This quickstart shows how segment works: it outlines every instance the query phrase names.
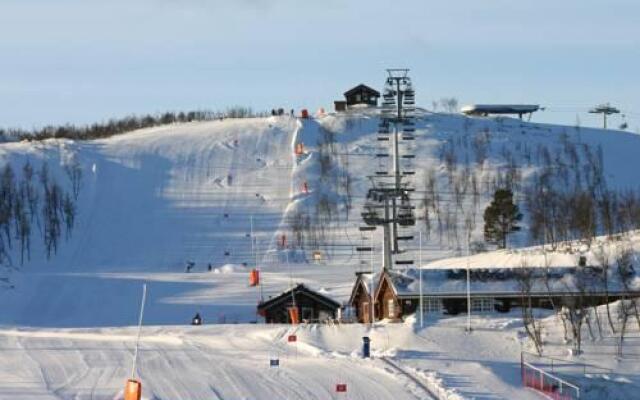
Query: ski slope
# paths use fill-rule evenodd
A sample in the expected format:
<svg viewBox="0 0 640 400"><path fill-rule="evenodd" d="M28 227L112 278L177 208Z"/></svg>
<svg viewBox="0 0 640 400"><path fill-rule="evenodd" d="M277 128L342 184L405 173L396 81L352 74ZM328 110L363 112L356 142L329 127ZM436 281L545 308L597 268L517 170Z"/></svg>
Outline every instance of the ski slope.
<svg viewBox="0 0 640 400"><path fill-rule="evenodd" d="M466 316L446 318L426 318L423 329L414 317L401 324L376 323L373 327L359 324L335 325L302 325L295 327L279 325L214 324L197 327L165 326L147 326L143 328L136 374L142 380L144 399L344 399L514 399L534 400L543 398L535 392L523 389L520 382L520 351L529 350L518 310L508 314L473 315L472 320L473 333L465 333ZM69 329L47 328L5 328L0 329L0 350L4 354L0 366L0 399L121 399L125 379L129 376L136 332L134 327ZM557 374L573 382L579 382L585 389L582 398L589 400L605 398L616 400L631 399L640 386L640 367L637 362L637 328L634 320L629 323L629 336L624 358L614 358L615 336L584 341L585 354L578 357L566 357L562 331L556 317L540 315L543 322L548 356L555 357ZM372 359L361 359L361 336L371 337ZM347 385L347 394L336 393L335 386L340 383ZM528 360L549 369L548 360ZM279 367L270 367L270 360L279 360ZM289 335L297 335L295 344L288 341ZM587 376L581 375L586 362Z"/></svg>
<svg viewBox="0 0 640 400"><path fill-rule="evenodd" d="M376 149L377 116L372 111L362 110L350 113L322 115L308 120L279 117L185 123L146 129L106 139L82 142L52 139L41 142L3 143L0 147L0 160L11 164L17 172L27 159L37 168L46 161L62 183L67 181L63 168L71 159L79 161L83 171L79 205L79 222L71 238L52 260L46 260L35 242L31 261L24 265L24 270L42 270L42 265L68 271L150 270L181 271L188 259L201 266L248 263L252 261L250 231L252 214L261 258L275 250L275 237L280 229L286 230L286 217L297 209L312 213L321 195L338 200L338 211L332 222L340 226L339 234L355 241L361 206L377 162L371 155ZM455 162L459 169L467 166L478 169L484 184L506 165L502 153L508 152L518 161L524 180L538 167L535 160L526 162L518 151L526 146L533 153L538 146L547 146L553 156L567 142L580 146L602 147L606 177L611 187L636 189L635 172L640 165L635 154L640 142L640 136L624 132L528 123L506 118L489 119L425 113L420 115L417 121L414 201L419 208L426 170L435 169L438 180L444 180L445 165L440 154L444 145L452 143ZM318 146L326 132L332 132L335 161L329 179L349 175L352 181L353 204L348 215L339 201L344 195L319 176ZM480 169L469 144L479 133L490 135L486 158ZM429 260L456 254L449 244L426 238ZM340 263L353 263L354 251L346 248L336 252ZM304 144L305 154L299 158L294 155L296 143ZM446 189L442 188L443 203L452 201ZM303 181L308 183L309 193L302 193ZM474 238L480 238L481 228L474 231ZM13 265L19 267L16 256Z"/></svg>
<svg viewBox="0 0 640 400"><path fill-rule="evenodd" d="M236 325L187 328L147 328L144 333L137 372L144 383L144 397L148 399L313 399L345 398L362 399L381 398L410 399L429 398L425 392L411 385L406 378L385 368L380 360L368 361L346 354L325 354L323 350L304 343L305 339L315 332L304 332L300 337L301 343L289 344L286 337L294 331L284 327L265 327ZM122 396L123 378L128 375L135 333L134 329L74 330L0 331L0 346L7 355L2 362L0 393L1 399L58 399L62 398L85 399L113 399ZM334 392L337 383L346 383L348 392L343 396ZM279 359L280 367L270 367L270 359ZM340 327L332 330L342 330L342 338L351 332Z"/></svg>
<svg viewBox="0 0 640 400"><path fill-rule="evenodd" d="M196 327L146 327L143 331L139 363L136 371L143 383L144 397L148 399L343 399L430 399L433 393L444 398L459 400L468 398L537 399L537 395L521 391L518 384L518 361L509 360L520 347L507 335L494 332L507 340L509 348L499 351L493 344L489 363L486 352L472 356L463 356L470 348L491 343L481 336L459 336L455 341L458 351L452 346L438 347L434 342L442 340L441 336L460 331L458 327L434 325L423 331L415 332L411 323L395 325L378 325L373 329L358 325L285 327L281 326L223 325ZM124 380L129 374L135 334L135 328L104 328L100 329L76 329L0 330L0 349L6 354L0 367L0 399L121 399ZM359 348L364 334L372 338L373 359L362 359ZM335 387L339 382L347 385L347 394L337 393ZM279 367L269 367L272 359L279 359ZM297 343L288 343L288 336L297 335ZM448 357L460 357L460 362L447 362ZM437 364L442 373L430 369ZM501 380L505 375L509 377L506 384ZM469 379L464 374L477 376Z"/></svg>
<svg viewBox="0 0 640 400"><path fill-rule="evenodd" d="M43 141L0 144L0 158L19 171L27 159L37 171L45 161L59 182L69 184L63 168L73 159L80 164L83 174L79 196L77 222L71 237L61 243L58 253L47 261L39 238L33 239L31 260L21 266L15 253L12 268L4 271L10 284L0 292L0 323L25 326L66 327L123 326L136 321L131 306L142 282L150 283L149 324L182 324L198 311L210 322L245 322L255 320L255 306L261 294L247 285L248 270L258 263L263 273L263 296L279 294L294 282L302 282L344 302L349 296L355 271L375 269L380 262L380 233L359 233L360 215L372 173L379 167L371 156L376 150L377 115L369 109L346 113L320 115L306 120L287 116L173 124L94 141L47 140ZM419 218L423 213L422 198L426 171L433 171L440 187L442 215L458 234L437 234L435 223L423 242L423 263L464 254L463 227L467 212L475 221L471 240L482 240L482 212L490 199L492 178L505 168L505 153L519 162L523 182L539 167L533 153L544 145L552 155L562 151L569 142L580 148L601 146L605 172L611 188L636 188L635 171L640 170L640 159L634 155L640 147L640 136L622 132L529 123L506 118L476 118L422 112L416 122L414 200ZM467 194L458 207L448 185L447 162L442 155L448 148L455 160L454 178L467 169L477 175L480 192L476 202ZM291 226L297 215L319 216L322 202L331 204L331 216L314 222L314 228L305 234L305 247L298 246ZM487 138L486 159L480 165L470 143L479 137ZM417 261L417 234L407 246L407 256ZM509 239L515 244L527 245L526 229ZM331 157L330 169L322 176L321 154ZM351 207L347 210L344 179L349 176ZM374 254L357 254L355 246L374 246ZM192 273L184 273L187 261L196 263ZM320 251L322 258L318 263L311 260L313 251ZM296 155L294 150L299 143L304 146L304 154ZM288 250L278 246L285 234ZM416 228L424 230L424 221L419 219ZM252 226L256 245L252 246ZM330 146L320 147L330 139Z"/></svg>
<svg viewBox="0 0 640 400"><path fill-rule="evenodd" d="M387 357L426 384L450 391L449 398L540 398L519 388L517 359L520 349L517 324L488 319L489 330L468 337L462 334L463 320L434 321L431 327L419 332L410 323L396 326L382 324L370 332L363 326L301 327L297 358L284 340L288 327L253 325L258 299L275 295L299 281L343 302L348 299L356 271L378 269L381 237L360 233L362 208L372 175L380 166L369 156L375 151L378 117L368 109L348 113L320 115L303 121L289 116L175 124L93 141L53 140L0 144L0 160L18 172L27 159L37 169L46 161L57 181L69 186L64 166L76 160L83 169L76 228L51 259L45 259L41 239L33 239L31 260L20 266L16 253L11 266L3 270L0 293L0 349L5 355L0 363L0 398L115 399L128 373L131 351L141 284L149 286L140 369L147 399L251 398L333 398L336 382L343 380L349 384L349 398L427 398L422 388L383 360L362 361L357 353L362 335L371 333L377 357ZM555 155L569 142L580 148L601 146L607 179L612 188L637 188L640 136L629 133L529 123L511 119L474 118L423 112L417 120L415 151L416 202L419 216L426 171L433 171L440 188L442 209L457 217L449 225L460 228L458 237L433 231L424 237L423 261L451 265L457 260L436 261L463 254L460 208L477 221L471 233L473 240L482 240L481 220L495 175L506 168L505 154L518 161L524 182L540 167L531 153L543 146ZM447 148L455 160L454 178L467 169L475 172L482 189L476 205L467 195L458 206L448 185L450 167L442 154ZM332 207L312 230L305 231L304 246L299 245L292 225L300 215L317 216L327 203ZM484 162L477 164L471 143L479 136L491 136ZM262 273L262 291L248 286L248 272L257 263ZM199 311L207 326L199 328L182 327ZM268 359L275 354L285 361L279 370L268 369ZM525 233L513 235L513 246L529 245ZM374 246L374 255L356 253L355 246ZM417 260L417 240L412 241L406 252ZM323 171L321 155L330 156L329 167ZM193 272L185 273L185 264L195 262ZM304 144L303 154L294 154L297 144ZM321 259L313 262L312 252L320 251ZM285 234L288 247L279 246ZM634 369L627 380L638 379Z"/></svg>

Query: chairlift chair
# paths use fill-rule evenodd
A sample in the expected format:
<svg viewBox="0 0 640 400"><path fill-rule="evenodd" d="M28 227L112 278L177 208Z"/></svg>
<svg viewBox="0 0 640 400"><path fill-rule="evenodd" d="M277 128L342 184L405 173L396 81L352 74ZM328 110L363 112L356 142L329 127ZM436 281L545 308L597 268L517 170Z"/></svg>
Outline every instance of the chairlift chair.
<svg viewBox="0 0 640 400"><path fill-rule="evenodd" d="M401 198L399 209L397 217L399 225L404 226L411 226L415 225L415 216L413 211L414 207L411 205L408 194L406 192ZM406 171L402 173L404 175Z"/></svg>
<svg viewBox="0 0 640 400"><path fill-rule="evenodd" d="M378 216L377 212L373 211L366 211L362 213L361 214L362 218L365 223L372 226L379 225L382 223L382 219Z"/></svg>

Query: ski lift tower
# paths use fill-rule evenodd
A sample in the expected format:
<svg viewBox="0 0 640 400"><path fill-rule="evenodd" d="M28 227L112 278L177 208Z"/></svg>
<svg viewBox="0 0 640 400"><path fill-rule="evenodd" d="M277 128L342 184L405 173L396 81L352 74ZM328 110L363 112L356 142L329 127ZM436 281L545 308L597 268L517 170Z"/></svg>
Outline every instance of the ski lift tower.
<svg viewBox="0 0 640 400"><path fill-rule="evenodd" d="M599 105L589 110L589 113L598 114L603 114L603 129L607 130L607 116L610 115L615 114L619 114L620 110L615 107L612 106L608 103L606 104Z"/></svg>
<svg viewBox="0 0 640 400"><path fill-rule="evenodd" d="M375 155L378 161L375 175L370 176L372 187L368 192L362 216L365 223L369 226L382 226L384 235L383 252L383 269L391 269L393 265L409 265L415 262L407 258L409 252L400 246L401 242L412 241L414 238L412 230L415 223L414 207L411 203L410 195L414 190L411 180L415 173L413 164L415 136L415 93L407 69L387 69L388 76L385 82L377 141L379 145Z"/></svg>

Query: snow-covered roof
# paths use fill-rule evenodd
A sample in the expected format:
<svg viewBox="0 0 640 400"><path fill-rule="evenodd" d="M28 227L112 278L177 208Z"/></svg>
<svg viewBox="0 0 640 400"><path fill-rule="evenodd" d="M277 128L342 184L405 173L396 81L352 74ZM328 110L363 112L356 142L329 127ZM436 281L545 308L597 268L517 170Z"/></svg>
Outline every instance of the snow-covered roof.
<svg viewBox="0 0 640 400"><path fill-rule="evenodd" d="M359 91L363 90L369 92L377 97L380 97L380 93L376 90L362 83L348 90L344 93L344 96L348 96Z"/></svg>
<svg viewBox="0 0 640 400"><path fill-rule="evenodd" d="M572 267L578 265L580 254L556 252L544 252L540 247L520 250L503 250L477 254L466 257L460 257L450 258L434 261L423 266L429 269L455 269L459 268L480 269L492 269L519 268L525 265L529 267L540 267L561 268Z"/></svg>
<svg viewBox="0 0 640 400"><path fill-rule="evenodd" d="M519 268L526 266L532 268L567 268L579 265L580 258L584 256L586 265L599 266L604 256L611 265L615 264L616 257L624 250L629 250L634 260L634 265L638 263L640 252L640 232L630 232L624 239L620 238L611 239L604 236L598 237L589 245L578 242L564 243L553 249L548 246L534 246L516 249L500 250L459 257L449 258L433 261L424 265L423 268L434 269L494 269Z"/></svg>
<svg viewBox="0 0 640 400"><path fill-rule="evenodd" d="M358 273L357 278L352 291L350 298L349 303L353 303L354 298L360 286L364 287L367 294L371 294L373 289L374 293L377 288L380 278L381 273Z"/></svg>
<svg viewBox="0 0 640 400"><path fill-rule="evenodd" d="M474 105L468 105L461 108L462 113L467 114L482 114L486 113L491 114L509 114L530 113L540 110L540 105L518 104L476 104Z"/></svg>
<svg viewBox="0 0 640 400"><path fill-rule="evenodd" d="M292 296L292 292L297 293L303 293L312 298L331 307L338 308L340 307L340 303L329 297L311 289L303 284L300 283L296 286L287 290L276 296L272 297L258 305L258 309L266 309L271 307L284 301L288 301Z"/></svg>
<svg viewBox="0 0 640 400"><path fill-rule="evenodd" d="M470 270L470 291L473 296L502 294L508 296L521 294L524 273L531 274L531 294L546 294L550 293L559 294L578 292L580 287L584 284L590 293L603 293L605 289L602 278L602 270L588 267L568 267L566 268L554 268L549 271L542 269L533 269L513 268L482 270L478 269ZM466 294L467 286L467 274L465 269L424 269L422 271L422 293L426 296L458 296ZM420 292L420 270L416 268L388 271L387 275L398 297L418 296ZM625 292L624 287L616 272L612 268L608 274L608 289L610 293ZM629 279L630 290L636 291L640 290L640 278L637 274Z"/></svg>

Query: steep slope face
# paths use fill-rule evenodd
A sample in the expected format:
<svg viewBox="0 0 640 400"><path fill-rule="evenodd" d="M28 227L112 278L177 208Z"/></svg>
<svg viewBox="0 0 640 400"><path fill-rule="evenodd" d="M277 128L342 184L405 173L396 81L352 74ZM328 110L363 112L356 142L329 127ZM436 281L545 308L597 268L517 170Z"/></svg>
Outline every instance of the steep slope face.
<svg viewBox="0 0 640 400"><path fill-rule="evenodd" d="M82 174L75 227L67 240L61 238L57 253L46 259L38 221L34 220L30 260L19 266L18 248L13 247L13 266L21 271L10 273L10 283L14 288L2 291L2 323L22 325L77 326L127 325L133 322L132 314L126 311L138 299L141 281L151 282L148 323L172 323L188 321L198 308L208 320L235 320L241 314L254 319L255 295L248 295L245 272L234 274L233 269L243 269L241 265L221 270L222 274L205 274L209 263L216 267L229 263L239 264L251 261L251 214L259 245L266 247L281 223L282 215L288 203L292 160L291 143L299 125L294 118L280 118L231 120L175 125L149 129L98 141L80 142L53 140L43 142L4 144L0 150L18 176L27 159L35 170L34 185L39 185L38 174L45 161L53 179L66 189L71 186L65 168L72 161L81 167ZM194 274L184 274L186 261L195 262ZM213 283L214 275L223 282Z"/></svg>
<svg viewBox="0 0 640 400"><path fill-rule="evenodd" d="M150 129L108 139L88 142L50 141L44 143L5 145L3 149L18 171L27 157L36 166L47 160L53 173L65 183L64 160L72 157L80 163L83 173L78 201L78 222L69 240L61 244L59 253L47 262L36 245L32 252L32 261L26 264L25 269L41 268L48 264L57 269L88 270L128 269L183 270L186 260L193 260L198 266L208 262L217 265L232 262L240 263L250 256L250 239L246 236L250 229L250 216L255 213L255 229L273 232L288 201L289 179L291 164L291 142L297 126L296 121L288 118L231 120L168 126Z"/></svg>

